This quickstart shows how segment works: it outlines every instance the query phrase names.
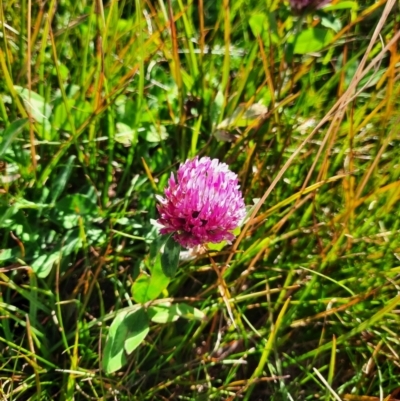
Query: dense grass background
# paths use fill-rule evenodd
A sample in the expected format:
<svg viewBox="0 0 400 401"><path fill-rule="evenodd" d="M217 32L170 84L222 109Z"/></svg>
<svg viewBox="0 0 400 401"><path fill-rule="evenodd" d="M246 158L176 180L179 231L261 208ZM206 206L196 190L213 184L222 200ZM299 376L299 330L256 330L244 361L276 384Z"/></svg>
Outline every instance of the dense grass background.
<svg viewBox="0 0 400 401"><path fill-rule="evenodd" d="M331 7L304 15L293 15L286 0L115 1L62 1L0 0L0 186L0 398L7 400L315 400L394 400L400 391L399 328L400 245L399 56L398 52L399 10L395 0L335 1ZM257 205L235 244L213 254L230 292L230 303L236 324L232 324L218 288L218 279L207 256L182 261L176 277L162 296L174 302L182 300L206 313L204 322L181 319L169 324L153 324L149 335L119 372L108 375L102 369L102 354L109 326L117 311L132 304L131 287L157 234L151 220L157 218L155 195L161 193L169 176L185 158L203 154L225 161L238 173L247 205Z"/></svg>

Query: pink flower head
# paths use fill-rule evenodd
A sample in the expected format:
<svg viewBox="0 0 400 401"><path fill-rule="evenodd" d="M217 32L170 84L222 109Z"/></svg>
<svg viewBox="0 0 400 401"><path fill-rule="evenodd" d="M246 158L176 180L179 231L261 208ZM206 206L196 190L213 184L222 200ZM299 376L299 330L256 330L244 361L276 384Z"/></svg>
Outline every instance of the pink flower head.
<svg viewBox="0 0 400 401"><path fill-rule="evenodd" d="M238 183L238 176L229 169L226 163L221 163L216 159L212 160L208 157L196 157L180 165L176 180L172 173L165 191L165 198L157 196L159 202L157 206L160 216L158 223L162 225L161 234L174 233L173 238L185 248L189 248L199 245L203 245L209 242L218 243L224 240L230 243L234 238L233 231L244 217L246 213L244 201Z"/></svg>
<svg viewBox="0 0 400 401"><path fill-rule="evenodd" d="M307 9L314 9L319 8L325 5L331 1L329 0L289 0L292 9L299 12L303 11Z"/></svg>

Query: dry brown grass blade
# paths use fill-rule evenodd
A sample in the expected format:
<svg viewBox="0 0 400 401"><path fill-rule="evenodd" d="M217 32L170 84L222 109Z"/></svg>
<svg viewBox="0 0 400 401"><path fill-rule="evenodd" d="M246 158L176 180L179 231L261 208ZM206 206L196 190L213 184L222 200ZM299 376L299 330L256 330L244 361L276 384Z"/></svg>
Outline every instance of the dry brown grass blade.
<svg viewBox="0 0 400 401"><path fill-rule="evenodd" d="M387 3L365 53L348 88L335 105L337 107L333 113L333 119L321 144L317 154L306 178L303 184L303 189L306 187L315 169L317 163L328 140L338 129L340 124L342 121L345 114L345 109L363 89L354 94L355 89L361 80L366 74L366 72L370 70L372 61L367 69L364 69L370 54L376 42L379 38L380 33L384 26L384 24L395 4L396 0L389 0ZM379 59L380 61L384 53L381 51ZM385 49L389 50L392 46L386 46Z"/></svg>
<svg viewBox="0 0 400 401"><path fill-rule="evenodd" d="M362 21L371 14L375 12L380 7L388 1L386 0L380 0L362 12L360 16L355 19L348 24L341 30L336 34L332 41L332 42L336 42L339 39L347 32L353 27L360 23Z"/></svg>
<svg viewBox="0 0 400 401"><path fill-rule="evenodd" d="M398 118L389 133L385 139L374 160L367 171L364 175L358 188L357 189L356 195L356 199L360 197L369 179L377 165L382 156L382 155L392 139L395 133L397 134L398 132L398 124L400 120L400 118Z"/></svg>
<svg viewBox="0 0 400 401"><path fill-rule="evenodd" d="M362 296L357 296L353 299L349 300L349 302L343 305L339 306L335 308L331 308L323 312L317 314L313 316L308 317L304 319L300 319L295 321L290 325L292 328L305 326L310 323L316 320L322 319L328 316L347 309L352 306L358 303L363 301L369 297L377 292L377 290L373 290Z"/></svg>
<svg viewBox="0 0 400 401"><path fill-rule="evenodd" d="M383 187L377 189L371 193L359 199L356 199L351 206L342 213L339 214L334 217L331 222L332 223L342 222L345 225L349 216L355 209L368 200L378 195L386 192L392 190L400 190L400 181L395 181Z"/></svg>
<svg viewBox="0 0 400 401"><path fill-rule="evenodd" d="M345 394L344 397L344 401L381 401L381 398L377 397L369 396L360 396L348 394ZM400 401L400 400L396 398L392 398L390 395L383 400L385 401Z"/></svg>
<svg viewBox="0 0 400 401"><path fill-rule="evenodd" d="M212 257L210 255L210 259L213 269L217 275L218 281L218 288L220 292L220 294L226 306L228 314L234 327L237 329L237 325L235 319L233 315L232 308L229 302L231 298L229 290L227 285L218 267L215 263Z"/></svg>
<svg viewBox="0 0 400 401"><path fill-rule="evenodd" d="M232 259L234 254L249 228L253 223L254 218L272 191L283 176L294 160L303 148L325 123L329 121L331 117L337 115L341 116L344 112L344 108L355 98L354 91L358 84L365 75L380 61L383 56L398 39L400 35L398 31L385 47L381 51L370 63L367 68L364 68L370 53L388 16L396 1L394 0L389 0L386 5L379 22L375 30L367 49L366 53L361 61L353 79L345 93L339 99L321 121L317 125L313 130L291 155L279 172L261 199L257 203L248 221L243 228L232 247L232 253L228 256L227 266ZM302 186L306 187L309 180L316 165L319 156L333 128L333 123L339 121L334 119L331 124L326 135L316 158Z"/></svg>

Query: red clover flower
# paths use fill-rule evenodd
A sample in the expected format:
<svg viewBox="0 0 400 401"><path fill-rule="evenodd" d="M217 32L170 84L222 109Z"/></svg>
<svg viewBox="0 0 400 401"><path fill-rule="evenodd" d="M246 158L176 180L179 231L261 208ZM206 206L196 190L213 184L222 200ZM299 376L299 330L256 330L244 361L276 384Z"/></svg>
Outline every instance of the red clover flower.
<svg viewBox="0 0 400 401"><path fill-rule="evenodd" d="M165 190L165 198L157 196L159 202L157 206L160 216L158 223L164 227L160 229L161 234L173 233L173 238L185 248L190 248L208 243L218 243L224 240L230 243L235 237L232 232L239 224L241 220L245 217L246 211L242 194L239 188L237 175L228 169L228 165L216 159L212 160L208 157L196 158L187 161L179 167L176 180L172 172Z"/></svg>
<svg viewBox="0 0 400 401"><path fill-rule="evenodd" d="M303 11L307 9L314 9L319 8L325 5L331 1L329 0L289 0L292 9L299 12Z"/></svg>

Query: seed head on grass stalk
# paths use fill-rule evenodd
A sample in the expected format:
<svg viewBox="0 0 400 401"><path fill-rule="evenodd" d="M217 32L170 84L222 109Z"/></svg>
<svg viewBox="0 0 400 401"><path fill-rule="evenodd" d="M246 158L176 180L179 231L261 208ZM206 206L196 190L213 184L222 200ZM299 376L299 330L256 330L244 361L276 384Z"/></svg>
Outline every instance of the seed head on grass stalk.
<svg viewBox="0 0 400 401"><path fill-rule="evenodd" d="M230 170L227 164L221 163L216 159L212 160L208 157L196 158L188 160L179 167L176 179L172 173L165 192L165 197L157 196L159 202L157 206L160 216L158 223L163 226L160 231L161 235L173 233L173 238L186 249L209 243L219 243L225 240L229 243L235 238L233 231L245 216L246 212L244 201L238 182L238 176Z"/></svg>

